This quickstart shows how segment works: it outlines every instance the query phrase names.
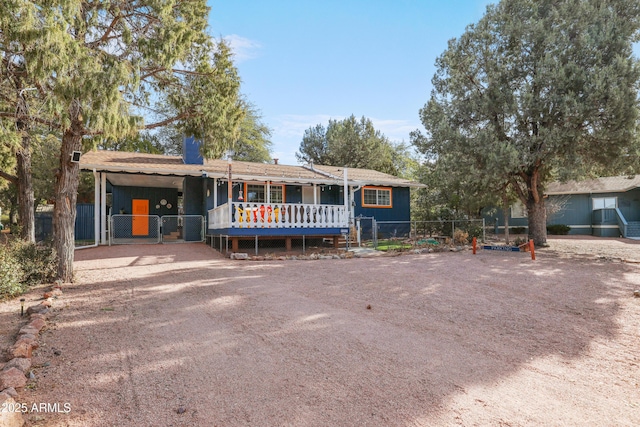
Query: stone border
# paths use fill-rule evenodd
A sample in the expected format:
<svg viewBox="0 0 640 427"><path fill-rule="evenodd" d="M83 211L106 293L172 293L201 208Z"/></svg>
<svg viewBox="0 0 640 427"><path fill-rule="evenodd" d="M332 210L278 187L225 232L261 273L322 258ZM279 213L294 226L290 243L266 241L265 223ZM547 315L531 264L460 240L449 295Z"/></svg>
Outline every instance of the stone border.
<svg viewBox="0 0 640 427"><path fill-rule="evenodd" d="M28 377L32 378L31 365L32 352L39 347L38 340L39 334L47 326L47 316L52 309L53 299L62 296L62 290L60 285L55 285L43 294L43 300L38 304L30 306L26 309L26 314L29 318L28 322L19 331L15 343L5 351L10 361L0 364L0 404L6 409L0 413L0 426L15 427L20 427L25 423L19 404L14 400L18 398L18 392L26 386ZM12 407L18 410L11 411Z"/></svg>

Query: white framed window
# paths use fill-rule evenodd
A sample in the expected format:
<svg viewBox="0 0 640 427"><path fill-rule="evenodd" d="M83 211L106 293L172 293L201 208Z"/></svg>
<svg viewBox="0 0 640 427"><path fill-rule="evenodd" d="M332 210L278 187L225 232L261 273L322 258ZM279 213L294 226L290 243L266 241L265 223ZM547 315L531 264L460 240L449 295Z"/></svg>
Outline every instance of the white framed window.
<svg viewBox="0 0 640 427"><path fill-rule="evenodd" d="M266 185L262 184L246 184L245 188L246 198L246 202L265 203L266 201ZM271 184L270 187L270 203L284 203L284 185L275 185Z"/></svg>
<svg viewBox="0 0 640 427"><path fill-rule="evenodd" d="M592 210L607 209L613 209L617 208L617 197L603 197L601 198L593 198L592 201L593 201Z"/></svg>
<svg viewBox="0 0 640 427"><path fill-rule="evenodd" d="M362 206L365 207L388 208L392 208L392 189L389 187L363 187L362 192Z"/></svg>
<svg viewBox="0 0 640 427"><path fill-rule="evenodd" d="M511 218L527 218L527 210L523 203L518 201L511 206Z"/></svg>

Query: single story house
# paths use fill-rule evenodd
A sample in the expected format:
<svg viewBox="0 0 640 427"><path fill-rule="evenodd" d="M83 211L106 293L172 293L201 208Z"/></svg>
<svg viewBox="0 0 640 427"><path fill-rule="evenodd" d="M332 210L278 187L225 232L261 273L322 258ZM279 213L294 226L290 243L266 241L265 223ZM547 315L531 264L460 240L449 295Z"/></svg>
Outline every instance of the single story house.
<svg viewBox="0 0 640 427"><path fill-rule="evenodd" d="M95 179L95 230L101 244L182 241L197 241L223 236L231 242L233 251L237 251L239 241L259 238L283 239L289 250L292 239L301 237L332 238L335 245L341 236L349 232L358 216L373 217L380 221L410 221L410 189L424 185L373 170L319 165L296 166L222 160L204 160L200 154L199 141L185 137L182 156L173 156L113 151L93 151L83 154L80 159L80 169L94 172Z"/></svg>
<svg viewBox="0 0 640 427"><path fill-rule="evenodd" d="M547 225L566 225L570 227L569 234L589 235L611 237L640 238L640 175L626 176L605 177L581 181L555 182L550 184L545 194L548 213ZM520 203L516 203L509 209L509 227L527 227L527 213L525 207ZM502 210L493 210L490 214L485 215L486 224L494 223L498 229L504 229L504 218Z"/></svg>

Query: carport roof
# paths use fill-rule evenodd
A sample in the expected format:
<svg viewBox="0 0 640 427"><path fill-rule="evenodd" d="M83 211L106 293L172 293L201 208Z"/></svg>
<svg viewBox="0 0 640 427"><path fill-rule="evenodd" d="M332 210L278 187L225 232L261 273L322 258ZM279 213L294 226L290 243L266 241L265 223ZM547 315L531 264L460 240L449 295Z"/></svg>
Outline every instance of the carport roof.
<svg viewBox="0 0 640 427"><path fill-rule="evenodd" d="M219 159L213 160L205 160L202 165L184 163L182 157L141 153L114 151L94 150L81 155L80 166L82 170L94 170L98 172L119 173L145 175L160 175L184 177L189 176L206 176L214 178L226 178L228 173L228 161ZM342 183L344 168L318 165L300 166L233 161L232 166L232 178L237 180L256 181L273 181L297 183ZM381 185L401 187L425 187L422 184L383 173L366 169L348 168L347 176L349 185Z"/></svg>

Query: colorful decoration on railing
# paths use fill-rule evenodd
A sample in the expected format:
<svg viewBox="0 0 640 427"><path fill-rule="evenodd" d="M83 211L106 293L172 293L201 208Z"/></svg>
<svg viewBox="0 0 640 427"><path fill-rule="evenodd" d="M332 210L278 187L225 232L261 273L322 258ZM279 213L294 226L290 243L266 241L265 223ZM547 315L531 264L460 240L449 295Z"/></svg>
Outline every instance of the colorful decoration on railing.
<svg viewBox="0 0 640 427"><path fill-rule="evenodd" d="M284 204L249 203L233 202L230 209L226 204L209 211L210 226L221 228L232 227L245 228L286 228L315 227L319 228L334 227L344 227L348 219L348 213L343 205Z"/></svg>

